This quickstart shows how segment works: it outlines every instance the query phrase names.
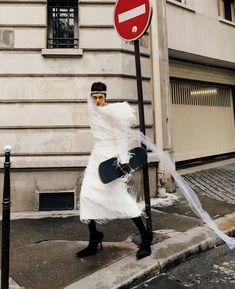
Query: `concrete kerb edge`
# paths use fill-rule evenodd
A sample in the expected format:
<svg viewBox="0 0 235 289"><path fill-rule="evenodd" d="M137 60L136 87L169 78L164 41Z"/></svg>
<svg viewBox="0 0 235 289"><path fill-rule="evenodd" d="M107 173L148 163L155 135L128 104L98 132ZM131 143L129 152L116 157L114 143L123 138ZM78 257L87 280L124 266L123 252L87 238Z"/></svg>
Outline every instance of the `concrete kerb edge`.
<svg viewBox="0 0 235 289"><path fill-rule="evenodd" d="M109 289L125 289L130 288L131 285L134 285L133 286L146 279L146 278L150 278L154 276L159 275L161 271L161 267L159 263L157 261L154 265L148 268L144 271L124 281L118 285ZM149 258L153 259L150 257L149 257ZM142 261L137 261L140 262Z"/></svg>
<svg viewBox="0 0 235 289"><path fill-rule="evenodd" d="M159 274L174 266L174 265L186 260L190 257L202 252L204 252L222 244L223 244L223 241L219 238L216 236L203 241L195 245L189 247L184 250L183 250L169 258L165 259L156 260L157 264L151 268L149 268L144 272L138 276L136 276L131 280L127 280L118 286L114 288L109 288L112 289L126 289L131 287L129 286L135 286L139 282L143 281L148 278L150 278ZM234 226L233 230L226 232L226 234L231 234L235 233L235 228ZM152 258L151 255L150 258Z"/></svg>
<svg viewBox="0 0 235 289"><path fill-rule="evenodd" d="M160 266L156 261L149 257L136 261L135 253L132 253L123 258L120 259L104 267L90 275L75 282L64 288L65 289L88 289L92 288L97 289L111 289L126 288L135 281L137 281L144 276L148 277L150 275L154 273L159 275L159 270Z"/></svg>
<svg viewBox="0 0 235 289"><path fill-rule="evenodd" d="M175 265L181 262L186 260L191 256L195 255L199 253L210 249L222 243L222 241L215 237L207 240L205 240L193 246L191 246L170 257L166 259L160 259L158 260L150 256L151 259L156 260L156 265L150 268L149 268L137 276L133 277L132 280L127 280L119 285L119 286L111 288L109 289L126 289L136 285L140 282L152 277L156 276Z"/></svg>
<svg viewBox="0 0 235 289"><path fill-rule="evenodd" d="M223 241L219 238L205 225L202 227L197 227L190 230L183 233L178 233L176 236L159 243L152 246L153 251L155 247L159 246L164 243L171 240L173 242L183 234L185 238L185 233L187 238L190 239L191 232L198 231L198 235L199 234L205 239L191 246L189 246L182 250L167 258L163 258L159 259L157 257L150 256L141 260L137 261L139 265L147 259L149 260L149 266L142 271L127 277L127 278L118 284L117 283L108 289L124 289L129 288L142 281L148 278L155 276L177 264L187 259L192 256L210 249L223 243ZM216 220L216 223L222 223L227 221L232 221L231 225L227 227L227 230L223 231L227 234L232 236L235 232L235 225L232 224L235 220L235 213L232 213ZM11 278L13 285L14 286L10 286L10 289L18 289L22 288ZM121 259L124 261L126 260L128 263L128 258L131 255L134 257L135 253L133 253ZM74 288L78 289L80 287L76 287L76 282L69 285L68 287ZM108 270L109 266L115 265L113 263L105 267L105 270ZM86 277L80 280L85 281ZM99 287L94 287L95 289ZM95 274L95 273L88 276Z"/></svg>
<svg viewBox="0 0 235 289"><path fill-rule="evenodd" d="M195 228L188 231L190 237L190 232L192 232L199 229L201 234L205 239L193 245L188 247L173 255L168 258L164 259L157 259L151 256L146 257L156 261L156 263L148 268L142 272L129 278L117 285L109 289L125 289L135 285L139 282L146 279L146 278L150 278L159 274L163 272L176 264L181 262L192 256L202 252L206 251L222 244L224 242L220 238L215 235L212 231L205 226L201 227ZM215 221L219 221L233 218L235 220L235 213L227 215ZM233 235L235 232L235 226L232 226L224 232L229 235ZM178 236L185 233L180 233L176 236L180 237ZM156 243L153 247L158 246ZM108 269L109 265L105 268ZM177 238L174 237L170 239ZM164 242L168 240L162 241ZM122 259L125 260L125 258ZM209 237L208 235L209 232Z"/></svg>
<svg viewBox="0 0 235 289"><path fill-rule="evenodd" d="M220 245L224 242L218 237L214 234L214 236L212 236L192 246L187 247L185 250L182 250L176 254L166 259L162 259L158 260L158 273L164 272L164 271L181 262L186 260L190 257L202 252L212 249L212 248ZM216 220L218 222L229 219L234 219L235 221L235 213L230 214L226 215L225 216ZM229 235L233 236L235 233L235 226L230 226L232 227L228 229L223 232ZM135 285L135 282L141 280L152 277L151 274L147 276L142 275L144 276L138 280L133 280L132 286L133 285ZM213 232L204 225L201 229L200 227L201 232L207 231L212 233ZM117 289L124 289L128 287L119 286L121 287L117 287ZM189 232L199 228L195 228L188 231ZM131 284L132 283L127 284L130 286Z"/></svg>
<svg viewBox="0 0 235 289"><path fill-rule="evenodd" d="M210 238L206 240L199 242L199 243L189 247L166 259L163 259L159 261L160 267L162 272L168 269L181 262L186 260L190 257L202 252L206 251L223 243L222 242L222 241L216 237L212 238Z"/></svg>

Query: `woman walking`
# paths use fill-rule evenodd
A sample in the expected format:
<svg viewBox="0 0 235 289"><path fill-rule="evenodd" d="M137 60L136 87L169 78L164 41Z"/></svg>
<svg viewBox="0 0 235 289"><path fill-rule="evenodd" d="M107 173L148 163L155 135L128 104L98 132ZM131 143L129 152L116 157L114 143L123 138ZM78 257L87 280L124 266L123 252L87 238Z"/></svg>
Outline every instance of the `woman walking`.
<svg viewBox="0 0 235 289"><path fill-rule="evenodd" d="M77 253L77 257L83 257L96 254L99 244L101 249L104 234L96 229L96 222L101 224L114 219L124 219L131 218L138 229L141 237L141 243L136 255L137 259L143 258L151 254L151 242L153 237L152 233L147 232L141 218L142 212L136 201L128 192L127 182L129 175L107 184L103 184L100 179L98 173L98 167L100 163L112 157L117 156L119 165L127 164L131 156L127 153L131 148L132 141L131 136L124 133L131 127L136 124L136 118L133 110L127 102L115 103L107 105L106 100L107 89L104 83L98 82L92 85L90 99L88 99L88 107L90 118L90 124L94 139L94 144L85 173L80 195L80 217L81 221L87 223L90 235L89 243L87 247Z"/></svg>

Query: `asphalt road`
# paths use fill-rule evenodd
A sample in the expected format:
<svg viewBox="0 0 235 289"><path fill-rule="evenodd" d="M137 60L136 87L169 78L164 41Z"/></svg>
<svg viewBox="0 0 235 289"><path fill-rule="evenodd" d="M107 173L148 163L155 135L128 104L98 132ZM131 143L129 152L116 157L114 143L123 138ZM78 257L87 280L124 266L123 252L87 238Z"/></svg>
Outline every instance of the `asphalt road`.
<svg viewBox="0 0 235 289"><path fill-rule="evenodd" d="M225 245L213 249L200 254L183 263L182 263L157 277L155 277L142 283L139 285L131 288L142 289L146 288L151 289L182 289L186 288L195 289L235 289L235 249L231 250Z"/></svg>

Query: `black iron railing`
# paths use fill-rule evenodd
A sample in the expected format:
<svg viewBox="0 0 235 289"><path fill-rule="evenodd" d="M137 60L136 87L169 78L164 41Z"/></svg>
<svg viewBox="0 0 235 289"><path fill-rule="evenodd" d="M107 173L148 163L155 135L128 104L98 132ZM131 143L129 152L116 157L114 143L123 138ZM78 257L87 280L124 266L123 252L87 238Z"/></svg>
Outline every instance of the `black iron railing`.
<svg viewBox="0 0 235 289"><path fill-rule="evenodd" d="M48 38L48 48L78 48L78 39L76 38Z"/></svg>

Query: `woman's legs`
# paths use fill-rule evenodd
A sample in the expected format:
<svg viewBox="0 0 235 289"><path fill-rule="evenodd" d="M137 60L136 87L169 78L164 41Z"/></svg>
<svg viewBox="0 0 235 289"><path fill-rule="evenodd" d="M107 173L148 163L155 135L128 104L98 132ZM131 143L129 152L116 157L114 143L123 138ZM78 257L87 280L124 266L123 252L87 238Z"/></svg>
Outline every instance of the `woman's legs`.
<svg viewBox="0 0 235 289"><path fill-rule="evenodd" d="M97 253L98 249L98 245L100 244L100 248L102 249L102 243L104 235L102 232L97 231L96 226L96 222L92 219L88 225L89 230L90 238L88 246L84 249L76 253L77 257L83 257L93 255ZM137 259L141 259L151 254L151 242L153 238L153 237L152 233L148 233L145 227L141 218L142 217L135 217L137 218L132 218L133 221L140 233L141 239L141 243L136 255Z"/></svg>
<svg viewBox="0 0 235 289"><path fill-rule="evenodd" d="M87 247L84 249L76 253L76 256L79 257L83 257L93 255L97 253L98 249L98 245L100 244L100 248L102 249L102 242L104 235L102 232L97 231L96 226L96 222L93 220L92 219L88 225L88 226L90 237L89 243Z"/></svg>
<svg viewBox="0 0 235 289"><path fill-rule="evenodd" d="M95 235L97 231L96 226L96 222L93 220L91 220L89 224L88 225L88 226L90 237Z"/></svg>
<svg viewBox="0 0 235 289"><path fill-rule="evenodd" d="M151 254L151 243L153 238L153 234L152 233L148 233L145 227L141 218L142 217L140 217L132 218L132 219L138 229L140 233L141 239L141 243L136 255L137 259L141 259Z"/></svg>

